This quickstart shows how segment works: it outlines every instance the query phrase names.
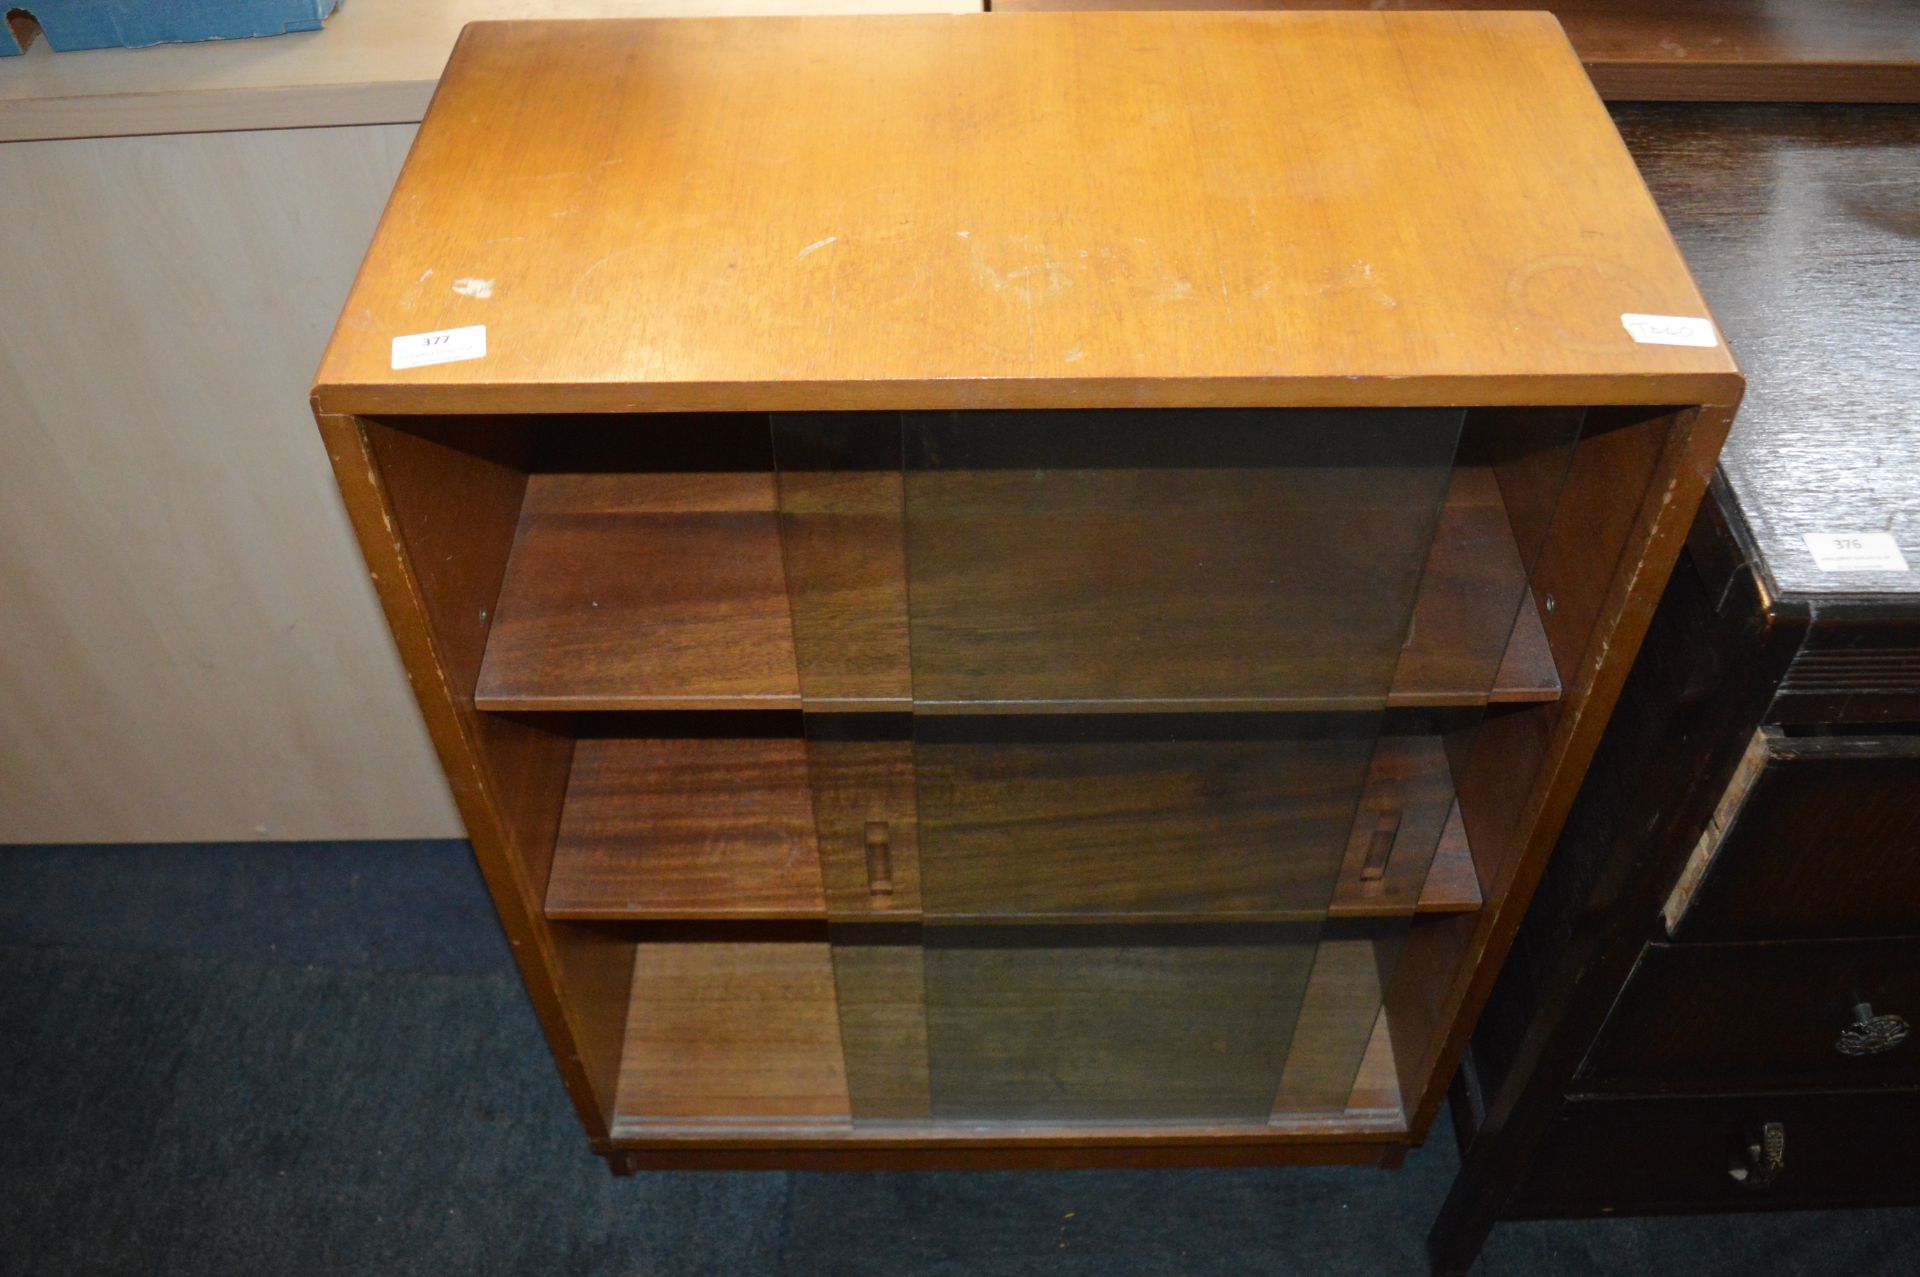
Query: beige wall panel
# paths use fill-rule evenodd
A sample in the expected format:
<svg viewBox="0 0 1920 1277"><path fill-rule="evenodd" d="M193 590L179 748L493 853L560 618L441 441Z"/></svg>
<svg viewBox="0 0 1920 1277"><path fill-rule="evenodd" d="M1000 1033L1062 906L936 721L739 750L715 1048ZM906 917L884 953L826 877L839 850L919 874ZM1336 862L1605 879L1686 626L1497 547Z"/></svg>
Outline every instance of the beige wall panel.
<svg viewBox="0 0 1920 1277"><path fill-rule="evenodd" d="M419 121L460 28L469 21L534 18L617 18L940 12L979 12L981 0L344 0L323 31L260 39L55 53L39 40L23 57L0 62L0 140L232 129Z"/></svg>
<svg viewBox="0 0 1920 1277"><path fill-rule="evenodd" d="M403 125L3 144L0 151L0 647L0 842L291 839L458 836L458 822L355 547L305 399L309 378L414 130Z"/></svg>

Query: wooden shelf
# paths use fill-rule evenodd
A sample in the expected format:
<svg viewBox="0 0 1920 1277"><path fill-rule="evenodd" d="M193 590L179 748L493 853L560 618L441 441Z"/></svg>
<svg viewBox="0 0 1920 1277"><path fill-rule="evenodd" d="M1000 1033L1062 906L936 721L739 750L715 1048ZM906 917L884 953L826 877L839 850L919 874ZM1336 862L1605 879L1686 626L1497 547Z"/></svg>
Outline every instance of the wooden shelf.
<svg viewBox="0 0 1920 1277"><path fill-rule="evenodd" d="M1308 1113L1277 1106L1266 1124L1128 1126L948 1123L920 1119L855 1124L831 945L815 941L698 941L637 943L611 1129L615 1145L646 1147L682 1143L776 1140L786 1135L876 1146L991 1145L1002 1142L1087 1143L1180 1142L1200 1136L1259 1142L1303 1133L1374 1135L1401 1132L1405 1127L1386 1016L1368 1007L1372 1028L1345 1109ZM900 1002L889 1013L894 1019L919 1013ZM881 1048L892 1056L901 1042L892 1038Z"/></svg>
<svg viewBox="0 0 1920 1277"><path fill-rule="evenodd" d="M1557 16L1601 96L1609 100L1864 102L1920 102L1920 18L1910 6L1884 0L1723 0L1560 0L1542 5ZM1188 9L1241 10L1379 8L1375 0L993 0L994 12L1065 10ZM1511 0L1391 0L1394 9L1505 9Z"/></svg>
<svg viewBox="0 0 1920 1277"><path fill-rule="evenodd" d="M751 942L698 941L637 943L615 1105L615 1128L652 1125L737 1127L767 1124L790 1127L848 1122L850 1107L830 948L825 942Z"/></svg>
<svg viewBox="0 0 1920 1277"><path fill-rule="evenodd" d="M577 745L546 894L546 916L557 919L802 919L826 917L804 745L799 739L582 739Z"/></svg>
<svg viewBox="0 0 1920 1277"><path fill-rule="evenodd" d="M509 711L797 708L800 701L770 473L677 474L610 473L531 475L473 699L479 709Z"/></svg>
<svg viewBox="0 0 1920 1277"><path fill-rule="evenodd" d="M668 921L819 920L829 918L805 743L797 739L731 738L587 739L578 742L547 886L545 915L569 921ZM1375 766L1401 778L1408 758L1426 777L1423 790L1402 786L1378 796L1370 784L1367 798L1407 809L1407 829L1442 827L1429 865L1410 884L1397 866L1366 895L1357 880L1357 863L1343 869L1332 904L1267 913L1174 913L1117 909L1086 913L1037 911L1027 917L997 914L971 919L982 924L1033 925L1132 921L1310 921L1318 917L1373 918L1474 911L1482 904L1470 848L1437 738L1387 738ZM862 908L865 889L848 894L831 914L838 921L919 921L910 752L902 747L903 776L875 766L848 778L858 793L825 786L853 811L881 797L907 806L896 814L894 873L902 889L883 909ZM857 857L858 821L840 821L846 850ZM1223 851L1237 855L1239 843L1222 828ZM1189 859L1194 873L1206 872L1209 860ZM1450 805L1442 824L1439 803ZM864 869L847 870L864 881Z"/></svg>
<svg viewBox="0 0 1920 1277"><path fill-rule="evenodd" d="M475 706L488 711L794 709L803 707L772 476L765 474L667 474L532 475L478 679ZM1490 470L1463 466L1454 471L1388 702L1391 706L1452 706L1555 700L1561 688L1538 612L1525 592L1525 572ZM862 619L843 645L811 614L810 650L859 652L870 693L846 686L847 671L834 675L838 709L908 709L898 692L910 684L904 624L876 629L867 610L841 611ZM1019 701L1020 711L1304 708L1309 702L1240 700L1117 704ZM842 544L837 553L864 573L904 560L884 546ZM866 513L844 525L855 538L899 538L898 524ZM903 587L855 582L863 598L906 598ZM997 702L939 706L947 712L1017 708Z"/></svg>

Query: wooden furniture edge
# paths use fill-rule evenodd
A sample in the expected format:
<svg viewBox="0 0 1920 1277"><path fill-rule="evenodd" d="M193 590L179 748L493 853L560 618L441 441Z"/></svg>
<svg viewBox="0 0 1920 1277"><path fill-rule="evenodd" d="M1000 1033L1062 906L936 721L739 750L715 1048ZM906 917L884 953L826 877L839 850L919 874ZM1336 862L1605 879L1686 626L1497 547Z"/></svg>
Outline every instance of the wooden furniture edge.
<svg viewBox="0 0 1920 1277"><path fill-rule="evenodd" d="M1576 25L1567 38L1601 97L1608 101L1839 103L1920 103L1920 59L1871 61L1822 55L1734 57L1675 47L1671 30L1642 31L1640 52L1582 49L1583 26L1596 17L1592 9L1555 18ZM1284 0L1226 0L1214 5L1185 0L1156 4L1149 0L997 0L990 12L1025 12L1218 8L1238 12L1272 12L1297 8ZM1750 36L1766 19L1764 14L1727 17L1726 25L1735 29L1736 39ZM1315 11L1365 10L1381 6L1363 0L1310 5ZM1499 5L1474 5L1468 12L1496 11ZM1552 12L1558 7L1543 3L1535 6ZM1448 7L1437 4L1412 11Z"/></svg>
<svg viewBox="0 0 1920 1277"><path fill-rule="evenodd" d="M1402 1162L1407 1149L1403 1134L1379 1138L1338 1137L1310 1143L1296 1138L1258 1142L1172 1142L1150 1145L1087 1142L993 1146L969 1144L880 1146L850 1142L747 1145L667 1145L620 1140L593 1143L617 1176L644 1170L772 1170L841 1171L1149 1169L1344 1165L1394 1168Z"/></svg>
<svg viewBox="0 0 1920 1277"><path fill-rule="evenodd" d="M1598 57L1582 61L1597 92L1608 102L1674 101L1679 102L1761 103L1897 104L1920 102L1920 63L1761 60L1749 61L1678 61L1671 63Z"/></svg>
<svg viewBox="0 0 1920 1277"><path fill-rule="evenodd" d="M1648 406L1737 402L1745 383L1738 371L1591 375L1506 373L1341 377L1254 377L1154 379L1027 379L808 381L736 383L385 383L376 385L316 382L312 392L317 411L331 415L464 415L635 414L677 412L749 412L1177 408L1327 408L1609 406Z"/></svg>
<svg viewBox="0 0 1920 1277"><path fill-rule="evenodd" d="M479 751L444 676L422 598L389 510L377 462L357 418L316 412L315 416L363 555L482 872L574 1106L591 1138L606 1136L613 1107L612 1079L604 1080L604 1099L578 1048L579 1040L543 909L544 883L535 888L510 850L510 834L480 769Z"/></svg>

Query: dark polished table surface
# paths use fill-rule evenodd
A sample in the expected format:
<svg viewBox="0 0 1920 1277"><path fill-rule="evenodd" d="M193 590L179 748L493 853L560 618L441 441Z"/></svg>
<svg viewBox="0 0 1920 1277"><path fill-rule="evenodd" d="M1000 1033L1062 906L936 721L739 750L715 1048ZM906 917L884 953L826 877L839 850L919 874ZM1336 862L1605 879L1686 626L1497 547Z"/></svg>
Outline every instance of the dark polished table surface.
<svg viewBox="0 0 1920 1277"><path fill-rule="evenodd" d="M1634 104L1614 107L1614 115L1748 378L1748 392L1720 465L1739 517L1776 595L1823 596L1920 592L1920 107L1725 106ZM1802 539L1804 532L1892 532L1910 567L1906 572L1822 572Z"/></svg>

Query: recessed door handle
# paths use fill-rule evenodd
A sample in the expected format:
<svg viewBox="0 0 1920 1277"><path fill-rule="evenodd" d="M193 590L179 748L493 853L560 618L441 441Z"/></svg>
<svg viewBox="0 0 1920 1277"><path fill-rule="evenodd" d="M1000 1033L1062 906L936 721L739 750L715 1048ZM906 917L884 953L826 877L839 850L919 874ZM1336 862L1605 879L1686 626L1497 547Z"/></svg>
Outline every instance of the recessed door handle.
<svg viewBox="0 0 1920 1277"><path fill-rule="evenodd" d="M894 889L889 826L885 821L868 821L865 827L865 847L867 873L870 895L891 895Z"/></svg>

